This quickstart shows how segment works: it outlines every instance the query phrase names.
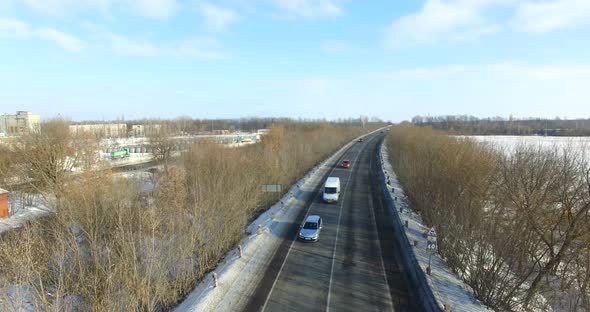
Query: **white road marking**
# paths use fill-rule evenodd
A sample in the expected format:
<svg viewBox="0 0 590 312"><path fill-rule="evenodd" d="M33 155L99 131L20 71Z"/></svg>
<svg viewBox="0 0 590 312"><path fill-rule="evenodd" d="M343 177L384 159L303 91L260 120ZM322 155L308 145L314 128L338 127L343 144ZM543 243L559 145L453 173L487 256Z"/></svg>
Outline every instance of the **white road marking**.
<svg viewBox="0 0 590 312"><path fill-rule="evenodd" d="M292 249L292 247L297 239L298 232L297 232L289 247L288 251L282 263L278 273L275 279L263 306L261 310L263 312L265 311L266 307L277 282L284 267L287 259ZM313 201L308 207L305 214L304 221L307 216L309 212L309 211L313 205ZM340 164L336 164L330 171L329 175L327 176L330 176L338 166ZM315 199L319 197L319 195L323 193L321 192L320 192L311 200L315 201ZM347 183L346 188L348 185L348 181L347 179ZM357 157L358 159L358 154ZM274 254L273 257L274 259Z"/></svg>
<svg viewBox="0 0 590 312"><path fill-rule="evenodd" d="M337 246L339 232L341 217L342 208L344 205L344 195L340 206L338 222L332 257L331 269L330 274L328 294L327 299L326 312L330 312L331 290L333 277L335 258ZM356 170L356 164L361 153L365 147L366 143L361 149L353 162L353 170ZM348 189L351 180L350 176L352 176L352 171L345 187L344 194ZM378 136L374 136L366 142L368 143Z"/></svg>

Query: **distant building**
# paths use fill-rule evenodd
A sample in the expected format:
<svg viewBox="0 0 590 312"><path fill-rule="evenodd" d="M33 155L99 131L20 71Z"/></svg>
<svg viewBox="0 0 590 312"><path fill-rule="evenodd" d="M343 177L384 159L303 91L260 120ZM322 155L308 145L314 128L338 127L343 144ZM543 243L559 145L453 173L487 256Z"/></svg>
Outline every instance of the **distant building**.
<svg viewBox="0 0 590 312"><path fill-rule="evenodd" d="M143 125L132 125L129 135L135 137L141 137L145 136L145 126Z"/></svg>
<svg viewBox="0 0 590 312"><path fill-rule="evenodd" d="M270 133L270 129L258 129L257 132L258 135L265 135L269 133Z"/></svg>
<svg viewBox="0 0 590 312"><path fill-rule="evenodd" d="M135 125L132 125L129 134L131 136L138 137L142 137L151 135L156 134L160 132L162 128L162 124L154 124L148 123L150 124L143 125L139 124Z"/></svg>
<svg viewBox="0 0 590 312"><path fill-rule="evenodd" d="M145 125L144 126L145 131L144 135L148 135L146 136L157 134L163 131L163 125L161 124L147 124Z"/></svg>
<svg viewBox="0 0 590 312"><path fill-rule="evenodd" d="M100 138L104 138L127 137L127 124L82 124L80 125L70 125L69 129L72 134L78 134L86 132L87 133L91 133Z"/></svg>
<svg viewBox="0 0 590 312"><path fill-rule="evenodd" d="M15 115L4 114L0 115L0 133L2 133L6 136L18 136L23 134L30 133L38 132L40 129L41 118L40 115L37 115L30 112L22 111L18 111Z"/></svg>

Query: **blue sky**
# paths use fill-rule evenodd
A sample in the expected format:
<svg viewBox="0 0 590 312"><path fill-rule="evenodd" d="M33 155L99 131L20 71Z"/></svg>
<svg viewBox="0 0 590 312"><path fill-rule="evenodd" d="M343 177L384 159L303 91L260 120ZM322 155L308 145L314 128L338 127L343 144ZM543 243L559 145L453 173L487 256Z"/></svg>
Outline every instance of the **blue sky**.
<svg viewBox="0 0 590 312"><path fill-rule="evenodd" d="M27 110L49 117L61 114L76 120L98 119L190 116L196 118L223 118L257 116L275 116L334 119L364 115L395 121L407 120L416 115L470 114L483 117L492 116L590 118L590 1L586 0L259 0L0 0L0 113Z"/></svg>

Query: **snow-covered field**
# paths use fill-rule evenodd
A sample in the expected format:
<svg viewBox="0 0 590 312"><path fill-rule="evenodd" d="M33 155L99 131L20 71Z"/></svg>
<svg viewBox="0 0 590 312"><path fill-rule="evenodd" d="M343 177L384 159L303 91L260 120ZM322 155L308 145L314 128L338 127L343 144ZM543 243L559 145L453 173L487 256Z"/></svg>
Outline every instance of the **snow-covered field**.
<svg viewBox="0 0 590 312"><path fill-rule="evenodd" d="M468 138L474 139L474 140L488 144L493 148L502 150L510 154L520 145L527 145L549 150L555 148L559 151L565 148L572 148L580 152L587 151L590 146L590 137L555 137L533 136L465 136ZM590 153L586 152L585 158L590 161Z"/></svg>

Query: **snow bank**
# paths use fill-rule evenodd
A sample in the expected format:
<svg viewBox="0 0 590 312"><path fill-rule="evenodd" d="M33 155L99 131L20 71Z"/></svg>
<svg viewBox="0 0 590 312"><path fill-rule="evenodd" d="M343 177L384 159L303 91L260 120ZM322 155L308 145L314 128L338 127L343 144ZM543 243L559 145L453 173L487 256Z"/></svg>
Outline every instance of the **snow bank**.
<svg viewBox="0 0 590 312"><path fill-rule="evenodd" d="M111 167L121 167L131 165L135 165L149 162L154 160L153 154L149 153L133 153L128 157L119 159L109 160Z"/></svg>
<svg viewBox="0 0 590 312"><path fill-rule="evenodd" d="M11 217L0 219L0 234L7 231L23 226L23 225L51 212L50 208L44 205L44 204L38 196L34 197L30 205L25 204L17 195L16 193L11 193L9 198L10 216Z"/></svg>
<svg viewBox="0 0 590 312"><path fill-rule="evenodd" d="M310 171L294 185L289 190L282 198L247 227L246 236L239 243L242 249L242 257L239 256L239 247L231 250L219 264L214 272L209 273L205 277L181 304L173 310L177 312L196 311L236 311L247 304L282 241L283 235L299 213L305 206L316 186L320 184L325 173L331 170L332 165L351 145L355 144L356 139L344 146L336 153ZM217 288L213 285L213 273L217 274L218 282Z"/></svg>
<svg viewBox="0 0 590 312"><path fill-rule="evenodd" d="M469 312L488 311L488 308L479 302L473 295L469 286L464 283L456 276L452 272L446 265L439 255L431 252L432 249L427 249L428 244L427 240L424 236L425 231L430 230L424 224L420 216L415 212L411 208L404 199L405 195L389 161L386 145L382 143L381 150L381 157L383 164L384 175L389 176L390 182L388 189L389 195L394 202L397 210L395 214L400 219L401 223L408 221L408 227L404 228L407 239L412 243L417 242L416 246L411 247L414 254L423 272L427 271L430 255L431 257L431 275L426 275L426 279L438 303L443 309L446 304L446 308L454 312L461 311ZM401 207L403 212L398 212Z"/></svg>

